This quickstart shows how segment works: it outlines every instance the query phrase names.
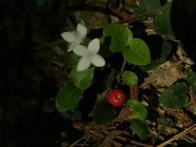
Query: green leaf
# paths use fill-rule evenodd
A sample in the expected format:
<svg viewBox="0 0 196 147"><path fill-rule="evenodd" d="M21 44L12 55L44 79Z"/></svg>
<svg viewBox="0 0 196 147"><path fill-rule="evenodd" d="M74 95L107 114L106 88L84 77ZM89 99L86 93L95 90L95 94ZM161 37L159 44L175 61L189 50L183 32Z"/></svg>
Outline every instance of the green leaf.
<svg viewBox="0 0 196 147"><path fill-rule="evenodd" d="M56 105L57 109L61 112L65 112L69 110L74 110L78 105L78 104L80 101L83 95L83 91L76 87L71 81L67 80L64 84L59 90L56 97Z"/></svg>
<svg viewBox="0 0 196 147"><path fill-rule="evenodd" d="M106 40L109 36L111 40L110 49L112 52L121 52L122 50L123 49L127 47L127 43L129 39L130 41L133 37L132 33L129 29L129 28L121 24L108 24L110 25L106 25L103 29L103 35Z"/></svg>
<svg viewBox="0 0 196 147"><path fill-rule="evenodd" d="M147 114L147 110L145 106L141 103L138 101L131 99L130 98L127 102L127 106L133 110L133 115L132 113L131 119L134 118L141 119L139 120L144 120L146 118Z"/></svg>
<svg viewBox="0 0 196 147"><path fill-rule="evenodd" d="M76 86L81 89L84 90L88 88L89 88L89 85L90 87L94 76L94 67L92 67L88 69L80 72L79 72L75 70L77 69L73 68L70 74L70 76Z"/></svg>
<svg viewBox="0 0 196 147"><path fill-rule="evenodd" d="M136 74L134 72L130 71L124 71L122 75L122 80L124 84L131 85L137 84L138 80L138 78Z"/></svg>
<svg viewBox="0 0 196 147"><path fill-rule="evenodd" d="M170 20L170 18L171 4L173 3L169 2L163 6L159 12L155 15L154 19L153 23L154 22L155 31L159 33L161 35L163 35L170 39L175 40L175 38L172 28Z"/></svg>
<svg viewBox="0 0 196 147"><path fill-rule="evenodd" d="M68 64L67 65L69 69L72 69L76 67L80 58L80 57L73 53L70 53L68 57Z"/></svg>
<svg viewBox="0 0 196 147"><path fill-rule="evenodd" d="M173 108L181 108L187 106L188 102L188 98L189 99L187 95L186 94L186 93L188 89L188 87L186 83L182 82L178 82L174 84L169 87L165 90L164 90L159 99L159 101L163 106Z"/></svg>
<svg viewBox="0 0 196 147"><path fill-rule="evenodd" d="M196 94L196 74L193 70L189 69L186 69L185 72L187 78L186 79L187 81L191 86L193 93L194 94Z"/></svg>
<svg viewBox="0 0 196 147"><path fill-rule="evenodd" d="M145 65L149 64L151 60L150 53L149 49L147 45L143 40L136 38L133 39L128 42L128 48L124 48L123 50L123 54L124 58L129 62L127 63L138 65Z"/></svg>
<svg viewBox="0 0 196 147"><path fill-rule="evenodd" d="M112 121L115 117L117 113L115 108L110 106L106 100L105 100L98 102L95 106L94 111L94 115L93 115L96 122L101 124L105 124L113 122Z"/></svg>
<svg viewBox="0 0 196 147"><path fill-rule="evenodd" d="M133 13L136 15L145 14L146 12L146 14L151 11L159 8L160 6L161 8L161 4L159 0L139 0L139 6L134 8Z"/></svg>
<svg viewBox="0 0 196 147"><path fill-rule="evenodd" d="M146 140L148 137L148 130L147 125L142 121L137 119L133 119L129 122L131 123L130 126L130 128L134 131L132 132L139 136L142 140Z"/></svg>
<svg viewBox="0 0 196 147"><path fill-rule="evenodd" d="M195 84L196 82L196 74L193 70L189 68L190 69L186 69L185 72L187 79L188 83L191 84Z"/></svg>

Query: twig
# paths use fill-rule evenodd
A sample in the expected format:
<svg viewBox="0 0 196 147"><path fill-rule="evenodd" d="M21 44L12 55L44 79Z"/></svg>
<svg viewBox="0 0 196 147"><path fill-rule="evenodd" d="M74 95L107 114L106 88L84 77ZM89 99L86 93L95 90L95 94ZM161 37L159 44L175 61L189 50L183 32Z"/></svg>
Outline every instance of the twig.
<svg viewBox="0 0 196 147"><path fill-rule="evenodd" d="M116 147L122 147L122 144L119 143L115 141L111 141L112 144Z"/></svg>
<svg viewBox="0 0 196 147"><path fill-rule="evenodd" d="M127 138L120 136L118 136L113 139L117 139L123 142L123 141L126 142L127 140Z"/></svg>
<svg viewBox="0 0 196 147"><path fill-rule="evenodd" d="M187 134L193 130L196 130L195 126L196 128L196 124L193 124L193 125L180 133L174 136L168 140L162 143L155 147L163 147L169 144L175 140L176 140L186 134Z"/></svg>
<svg viewBox="0 0 196 147"><path fill-rule="evenodd" d="M119 84L122 76L122 74L125 68L126 64L126 60L124 58L122 65L121 64L120 74L117 75L117 83L115 87L118 87Z"/></svg>
<svg viewBox="0 0 196 147"><path fill-rule="evenodd" d="M70 145L69 147L73 147L78 143L84 139L85 139L85 136L84 136L80 138Z"/></svg>
<svg viewBox="0 0 196 147"><path fill-rule="evenodd" d="M130 143L140 146L147 147L152 147L154 146L142 143L132 140Z"/></svg>
<svg viewBox="0 0 196 147"><path fill-rule="evenodd" d="M183 138L183 140L190 144L192 143L196 143L196 140L193 138L187 135L184 135Z"/></svg>
<svg viewBox="0 0 196 147"><path fill-rule="evenodd" d="M126 60L124 59L120 70L121 76L125 68L126 64Z"/></svg>

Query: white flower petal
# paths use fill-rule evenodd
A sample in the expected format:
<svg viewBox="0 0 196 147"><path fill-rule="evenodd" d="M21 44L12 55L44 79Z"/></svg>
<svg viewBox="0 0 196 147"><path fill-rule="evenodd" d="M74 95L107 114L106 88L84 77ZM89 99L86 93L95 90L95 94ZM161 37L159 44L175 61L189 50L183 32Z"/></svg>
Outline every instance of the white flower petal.
<svg viewBox="0 0 196 147"><path fill-rule="evenodd" d="M82 22L78 23L77 28L77 32L79 36L79 38L85 38L87 34L87 29L84 23L85 22L80 21Z"/></svg>
<svg viewBox="0 0 196 147"><path fill-rule="evenodd" d="M91 63L91 61L92 59L87 56L83 56L83 58L82 56L77 66L77 71L82 71L88 69Z"/></svg>
<svg viewBox="0 0 196 147"><path fill-rule="evenodd" d="M70 43L68 50L69 53L71 51L74 50L75 47L79 45L82 41L83 40L81 40L77 38L77 39Z"/></svg>
<svg viewBox="0 0 196 147"><path fill-rule="evenodd" d="M76 40L78 38L76 32L74 31L72 32L65 32L61 33L61 37L66 41L70 43L74 42L74 40Z"/></svg>
<svg viewBox="0 0 196 147"><path fill-rule="evenodd" d="M94 54L97 54L100 48L100 43L99 39L94 39L91 41L90 42L88 45L88 50Z"/></svg>
<svg viewBox="0 0 196 147"><path fill-rule="evenodd" d="M101 67L105 65L105 61L103 57L99 55L95 55L92 60L92 64L98 67Z"/></svg>
<svg viewBox="0 0 196 147"><path fill-rule="evenodd" d="M73 50L73 51L76 55L83 56L87 55L88 53L88 51L86 47L82 45L80 45L76 46Z"/></svg>
<svg viewBox="0 0 196 147"><path fill-rule="evenodd" d="M68 52L72 51L77 45L77 44L73 42L73 43L70 44L68 48Z"/></svg>

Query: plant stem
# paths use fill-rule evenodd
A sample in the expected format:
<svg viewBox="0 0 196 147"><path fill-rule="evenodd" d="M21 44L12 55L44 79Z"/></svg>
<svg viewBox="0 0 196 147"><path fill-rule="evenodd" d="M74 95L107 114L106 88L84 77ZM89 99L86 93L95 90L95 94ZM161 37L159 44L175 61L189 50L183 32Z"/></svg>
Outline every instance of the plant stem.
<svg viewBox="0 0 196 147"><path fill-rule="evenodd" d="M125 68L126 64L126 60L124 58L124 60L121 67L120 74L122 75L123 72Z"/></svg>
<svg viewBox="0 0 196 147"><path fill-rule="evenodd" d="M117 83L115 87L118 87L121 80L122 74L125 68L126 64L126 60L124 59L121 67L120 72L117 76Z"/></svg>

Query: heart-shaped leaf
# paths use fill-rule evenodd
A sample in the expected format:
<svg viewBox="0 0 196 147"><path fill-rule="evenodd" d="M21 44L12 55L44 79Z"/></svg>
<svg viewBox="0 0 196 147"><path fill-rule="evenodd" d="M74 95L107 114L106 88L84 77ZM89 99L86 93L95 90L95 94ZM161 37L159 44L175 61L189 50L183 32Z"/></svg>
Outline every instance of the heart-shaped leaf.
<svg viewBox="0 0 196 147"><path fill-rule="evenodd" d="M186 83L182 82L178 82L174 84L169 87L165 90L164 90L159 99L159 101L163 106L173 108L181 108L187 106L188 102L188 98L189 99L187 95L186 94L186 93L188 89L188 87Z"/></svg>
<svg viewBox="0 0 196 147"><path fill-rule="evenodd" d="M91 84L94 76L94 67L90 68L86 70L78 72L75 68L73 68L70 74L70 76L72 79L75 85L79 88L83 90L87 89Z"/></svg>
<svg viewBox="0 0 196 147"><path fill-rule="evenodd" d="M127 47L127 42L133 38L132 32L128 29L129 28L121 24L108 24L110 25L106 25L103 29L103 35L107 40L107 37L110 37L111 40L110 49L112 52L121 52L122 50L123 49Z"/></svg>
<svg viewBox="0 0 196 147"><path fill-rule="evenodd" d="M146 124L142 121L138 119L133 119L129 122L131 123L130 126L130 128L134 131L132 132L139 136L142 140L146 140L148 137L148 129Z"/></svg>
<svg viewBox="0 0 196 147"><path fill-rule="evenodd" d="M76 67L79 61L80 57L72 52L68 54L70 55L67 57L67 63L68 61L67 66L69 69L77 68Z"/></svg>
<svg viewBox="0 0 196 147"><path fill-rule="evenodd" d="M134 72L130 71L124 71L122 75L122 80L124 84L130 85L137 84L138 80L138 78L136 74Z"/></svg>
<svg viewBox="0 0 196 147"><path fill-rule="evenodd" d="M67 80L67 82L66 80L61 88L60 88L56 97L56 105L57 109L61 112L65 112L69 110L74 110L78 105L78 104L80 101L83 95L83 91L75 86L71 81Z"/></svg>
<svg viewBox="0 0 196 147"><path fill-rule="evenodd" d="M128 48L123 48L123 54L124 58L129 62L127 63L138 65L145 65L149 64L151 60L150 53L149 49L147 45L143 40L137 38L133 38L135 39L129 40L128 44Z"/></svg>
<svg viewBox="0 0 196 147"><path fill-rule="evenodd" d="M194 72L194 71L190 69L186 69L185 72L187 78L186 79L187 81L191 86L193 93L194 94L196 94L196 72Z"/></svg>
<svg viewBox="0 0 196 147"><path fill-rule="evenodd" d="M141 103L138 101L131 99L130 98L127 102L127 106L133 110L133 115L132 113L131 118L136 118L142 120L144 120L146 118L147 114L147 110L145 106Z"/></svg>

